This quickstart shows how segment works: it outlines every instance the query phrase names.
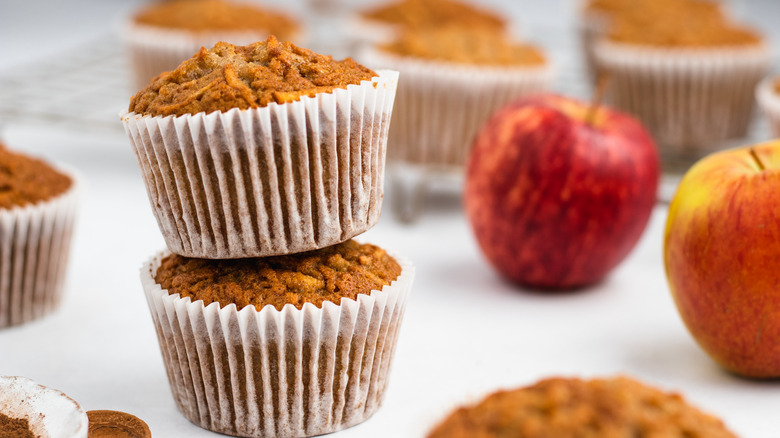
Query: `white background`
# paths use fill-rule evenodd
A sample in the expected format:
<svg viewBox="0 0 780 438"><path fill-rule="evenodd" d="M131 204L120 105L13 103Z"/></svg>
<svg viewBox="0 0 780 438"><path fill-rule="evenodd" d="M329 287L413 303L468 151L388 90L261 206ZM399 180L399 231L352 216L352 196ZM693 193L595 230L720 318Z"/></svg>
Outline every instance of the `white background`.
<svg viewBox="0 0 780 438"><path fill-rule="evenodd" d="M681 391L692 403L720 416L740 437L780 437L780 382L744 380L720 370L696 345L683 326L670 297L663 272L661 247L666 207L659 203L641 241L629 257L600 285L574 293L548 294L522 290L501 280L482 258L459 206L460 199L452 194L429 197L426 211L418 222L408 226L395 220L388 207L393 193L387 193L383 219L362 239L403 252L416 264L417 274L398 346L384 406L368 422L332 436L337 437L420 437L456 403L476 400L492 390L530 384L541 378L560 375L590 377L626 374L665 389ZM190 424L177 410L171 397L154 330L138 279L138 266L165 245L154 221L129 143L122 132L78 130L32 121L0 121L0 138L11 147L71 165L83 174L85 182L64 302L58 312L33 323L0 331L0 375L22 375L65 392L87 409L112 409L130 412L147 421L155 437L217 436ZM0 70L30 66L111 32L140 1L63 1L3 2L0 6ZM524 1L490 2L518 19L524 34L544 46L548 38L570 40L574 1ZM735 10L772 34L771 23L780 17L778 1L734 1ZM553 56L576 56L552 48ZM556 47L577 47L573 39L570 44L550 43ZM114 108L117 115L126 102Z"/></svg>

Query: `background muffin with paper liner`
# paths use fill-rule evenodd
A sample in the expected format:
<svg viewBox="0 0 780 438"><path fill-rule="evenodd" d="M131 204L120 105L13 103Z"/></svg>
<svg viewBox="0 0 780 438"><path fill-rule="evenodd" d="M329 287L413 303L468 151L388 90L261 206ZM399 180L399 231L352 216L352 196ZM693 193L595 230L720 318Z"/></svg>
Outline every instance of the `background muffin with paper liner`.
<svg viewBox="0 0 780 438"><path fill-rule="evenodd" d="M458 408L431 430L426 438L458 438L477 437L484 438L515 437L536 438L559 437L633 437L637 436L675 438L735 438L722 421L689 405L680 394L661 391L630 378L618 377L586 380L575 378L547 378L529 386L512 390L497 391L475 404Z"/></svg>
<svg viewBox="0 0 780 438"><path fill-rule="evenodd" d="M756 98L764 115L768 120L771 133L774 137L780 137L780 77L773 75L762 80L756 88Z"/></svg>
<svg viewBox="0 0 780 438"><path fill-rule="evenodd" d="M754 104L754 89L769 67L770 52L761 35L752 29L732 23L728 17L695 13L696 9L680 7L672 15L623 15L614 19L607 37L601 39L595 46L595 62L607 78L606 100L615 107L633 114L650 130L659 146L665 171L683 171L697 159L710 152L729 146L728 141L746 137Z"/></svg>
<svg viewBox="0 0 780 438"><path fill-rule="evenodd" d="M21 324L37 319L54 311L60 304L64 289L64 282L70 251L70 245L76 212L78 179L74 173L50 165L41 160L11 151L0 142L0 278L0 328Z"/></svg>
<svg viewBox="0 0 780 438"><path fill-rule="evenodd" d="M552 64L542 50L532 45L514 41L504 32L477 27L443 26L414 31L407 28L395 41L363 51L360 58L363 62L399 71L401 75L388 142L388 163L393 166L394 196L404 192L394 189L420 170L431 174L446 173L461 175L474 137L479 129L492 113L514 99L550 88L553 74ZM409 200L401 200L400 204L408 203L419 205L413 198L425 190L419 187L413 189Z"/></svg>
<svg viewBox="0 0 780 438"><path fill-rule="evenodd" d="M248 44L264 40L271 34L283 40L300 39L303 33L301 24L293 17L255 2L224 0L168 0L152 3L136 13L124 26L123 37L132 68L133 88L140 88L160 73L172 70L202 47L210 47L220 41L228 41L235 44Z"/></svg>
<svg viewBox="0 0 780 438"><path fill-rule="evenodd" d="M275 257L229 260L190 259L167 253L160 254L143 266L142 280L157 332L172 391L179 410L192 422L206 429L232 435L254 437L299 437L319 435L344 429L368 419L381 405L398 334L414 272L412 265L404 258L372 245L351 241L310 252Z"/></svg>
<svg viewBox="0 0 780 438"><path fill-rule="evenodd" d="M684 17L695 16L695 20L721 19L726 13L721 1L715 0L588 0L582 2L578 12L577 24L585 65L590 79L595 83L598 76L594 64L594 46L599 39L607 35L613 22L619 17L625 16L648 20L665 20L678 14ZM685 22L681 21L681 32L685 32Z"/></svg>
<svg viewBox="0 0 780 438"><path fill-rule="evenodd" d="M152 207L170 251L190 257L213 258L257 257L308 251L342 242L369 229L378 221L382 203L387 133L399 74L393 71L375 72L347 58L341 62L269 36L269 40L243 47L221 42L209 50L203 49L175 70L159 77L136 95L122 118L138 159Z"/></svg>

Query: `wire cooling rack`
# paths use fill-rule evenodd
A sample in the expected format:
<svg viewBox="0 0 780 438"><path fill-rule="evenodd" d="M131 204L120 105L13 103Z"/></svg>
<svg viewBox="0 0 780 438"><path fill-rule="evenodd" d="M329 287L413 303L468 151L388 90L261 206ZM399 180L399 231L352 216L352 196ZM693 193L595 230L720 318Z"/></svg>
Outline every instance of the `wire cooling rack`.
<svg viewBox="0 0 780 438"><path fill-rule="evenodd" d="M43 59L3 71L0 75L0 124L27 123L54 126L85 132L122 132L123 128L119 120L119 112L127 106L131 95L128 68L119 36L107 35L74 48L56 57Z"/></svg>

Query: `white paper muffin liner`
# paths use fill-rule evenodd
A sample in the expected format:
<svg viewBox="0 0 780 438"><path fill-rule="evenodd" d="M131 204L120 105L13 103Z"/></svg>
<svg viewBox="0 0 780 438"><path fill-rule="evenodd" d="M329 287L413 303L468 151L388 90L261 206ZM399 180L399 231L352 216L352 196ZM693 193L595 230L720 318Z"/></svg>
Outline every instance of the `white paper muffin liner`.
<svg viewBox="0 0 780 438"><path fill-rule="evenodd" d="M769 66L771 52L763 45L728 48L687 49L650 48L601 40L595 47L596 62L609 76L606 98L613 106L631 113L638 117L654 136L663 156L688 155L695 157L723 148L725 140L741 138L746 135L754 103L754 92L756 85L765 74Z"/></svg>
<svg viewBox="0 0 780 438"><path fill-rule="evenodd" d="M9 209L0 209L0 328L21 324L37 319L51 312L58 307L61 301L75 218L79 183L78 177L72 172L57 167L58 171L68 176L72 182L71 186L66 192L49 200L26 206Z"/></svg>
<svg viewBox="0 0 780 438"><path fill-rule="evenodd" d="M266 256L308 251L339 243L366 231L378 221L382 203L387 135L398 76L397 72L381 70L373 80L281 105L273 103L266 107L178 116L156 117L125 113L122 119L140 164L152 208L169 249L180 255L202 258L232 258Z"/></svg>
<svg viewBox="0 0 780 438"><path fill-rule="evenodd" d="M166 253L160 253L142 266L141 278L157 333L172 392L179 409L190 421L206 429L230 435L250 437L306 437L338 431L366 420L380 407L387 382L397 337L414 275L414 267L405 258L389 252L402 267L402 272L391 285L358 296L357 300L342 298L340 304L325 302L320 309L308 302L300 310L288 303L281 312L269 304L259 312L253 305L238 309L234 303L220 309L218 302L204 307L202 299L195 302L163 290L153 277Z"/></svg>
<svg viewBox="0 0 780 438"><path fill-rule="evenodd" d="M763 114L767 118L771 132L774 137L780 137L780 95L774 89L774 84L778 79L775 75L762 80L756 88L756 97Z"/></svg>
<svg viewBox="0 0 780 438"><path fill-rule="evenodd" d="M510 68L463 66L458 64L423 60L383 53L377 50L366 50L360 59L366 64L400 71L403 79L399 83L392 123L388 138L388 161L442 168L462 168L466 163L474 137L487 119L496 111L510 102L523 96L548 89L552 83L553 69L548 60L543 66Z"/></svg>
<svg viewBox="0 0 780 438"><path fill-rule="evenodd" d="M27 378L18 376L0 376L0 413L15 419L26 419L29 424L30 431L38 437L49 438L88 438L88 416L78 403L60 391L43 386Z"/></svg>
<svg viewBox="0 0 780 438"><path fill-rule="evenodd" d="M193 32L184 30L170 29L139 24L131 21L124 24L122 32L122 36L132 69L132 87L136 90L142 89L154 78L162 72L173 70L186 60L190 58L199 51L201 47L210 48L218 42L223 41L238 45L246 45L267 39L270 33L264 30L252 31L215 31ZM299 40L303 35L297 31L290 40ZM283 41L289 39L280 35Z"/></svg>

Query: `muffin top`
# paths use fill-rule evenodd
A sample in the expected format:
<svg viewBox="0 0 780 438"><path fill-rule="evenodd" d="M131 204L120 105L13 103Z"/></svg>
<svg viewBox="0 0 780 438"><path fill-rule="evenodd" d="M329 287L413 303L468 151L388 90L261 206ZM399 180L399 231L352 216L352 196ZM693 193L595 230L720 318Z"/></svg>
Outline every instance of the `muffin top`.
<svg viewBox="0 0 780 438"><path fill-rule="evenodd" d="M234 303L239 309L252 304L259 310L269 304L280 310L288 303L300 309L308 302L320 307L325 300L338 304L343 296L355 300L358 294L368 294L373 290L378 290L394 281L401 273L401 266L382 249L370 244L362 244L350 240L340 244L313 251L289 255L259 258L216 260L188 258L173 254L165 257L155 275L156 282L171 294L179 293L183 297L189 297L194 301L203 300L204 306L217 301L222 307Z"/></svg>
<svg viewBox="0 0 780 438"><path fill-rule="evenodd" d="M607 35L610 40L624 43L666 47L705 47L756 44L762 40L757 33L747 28L732 23L726 15L718 2L709 0L593 0L586 5L586 10L594 10L608 14L611 18Z"/></svg>
<svg viewBox="0 0 780 438"><path fill-rule="evenodd" d="M545 58L541 51L530 45L511 42L505 32L482 28L464 28L452 26L415 30L407 29L392 43L380 46L381 50L397 55L440 61L483 66L524 66L541 65L545 63Z"/></svg>
<svg viewBox="0 0 780 438"><path fill-rule="evenodd" d="M617 18L608 34L609 39L616 42L661 47L712 47L753 45L760 44L762 40L759 34L751 29L734 24L727 20L703 16L687 19L682 15L671 15L652 20L651 16L632 15Z"/></svg>
<svg viewBox="0 0 780 438"><path fill-rule="evenodd" d="M298 31L299 25L295 20L281 13L259 8L256 4L238 3L221 0L168 0L152 4L138 13L134 18L135 23L151 26L196 32L213 31L262 31L285 38L290 38Z"/></svg>
<svg viewBox="0 0 780 438"><path fill-rule="evenodd" d="M541 381L529 387L508 391L499 391L489 396L475 406L459 408L433 430L427 438L464 438L468 437L493 438L515 436L529 438L557 437L562 438L610 438L643 437L688 438L735 438L734 434L728 431L719 419L701 412L687 404L679 394L665 393L625 377L609 379L598 379L587 381L576 379L554 378Z"/></svg>
<svg viewBox="0 0 780 438"><path fill-rule="evenodd" d="M41 160L9 151L4 145L0 144L0 208L11 208L17 206L24 206L48 200L63 193L71 187L72 181L69 177L57 171Z"/></svg>
<svg viewBox="0 0 780 438"><path fill-rule="evenodd" d="M420 28L436 27L442 25L460 25L464 27L474 27L474 26L503 29L506 24L504 19L494 13L481 9L469 4L451 0L401 0L400 2L388 4L366 11L362 14L363 18L405 27Z"/></svg>
<svg viewBox="0 0 780 438"><path fill-rule="evenodd" d="M202 112L225 111L235 108L244 109L262 107L274 102L283 103L299 100L301 96L313 96L318 93L328 92L375 77L376 73L349 58L339 61L296 46L289 42L280 42L272 35L267 40L246 46L236 46L222 41L209 50L202 48L198 53L171 72L162 73L131 99L129 110L138 114L160 116L191 114Z"/></svg>

